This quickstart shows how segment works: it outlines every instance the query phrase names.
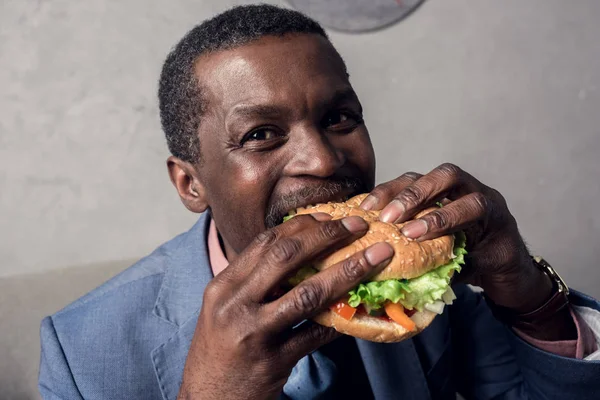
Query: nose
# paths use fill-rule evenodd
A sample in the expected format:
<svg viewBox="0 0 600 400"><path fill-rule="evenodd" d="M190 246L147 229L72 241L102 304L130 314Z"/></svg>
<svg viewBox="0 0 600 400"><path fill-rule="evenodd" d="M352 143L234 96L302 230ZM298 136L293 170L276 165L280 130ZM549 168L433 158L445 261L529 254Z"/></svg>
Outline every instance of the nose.
<svg viewBox="0 0 600 400"><path fill-rule="evenodd" d="M291 148L292 154L286 166L286 171L288 175L295 176L307 175L322 178L326 178L333 175L336 171L344 165L346 161L344 153L341 149L335 147L328 135L315 128L306 128L298 131L292 137L295 143Z"/></svg>

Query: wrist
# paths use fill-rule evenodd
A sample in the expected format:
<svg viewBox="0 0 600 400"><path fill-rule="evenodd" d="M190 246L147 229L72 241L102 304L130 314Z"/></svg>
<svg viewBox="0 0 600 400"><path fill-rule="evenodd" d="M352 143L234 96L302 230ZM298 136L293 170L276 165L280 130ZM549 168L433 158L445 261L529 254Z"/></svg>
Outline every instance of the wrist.
<svg viewBox="0 0 600 400"><path fill-rule="evenodd" d="M536 267L532 258L529 254L524 254L518 257L518 261L512 264L511 267L503 269L503 272L488 276L482 279L482 287L486 293L486 297L496 305L512 311L516 314L522 314L530 312L538 308L546 302L551 296L553 292L553 283L549 276Z"/></svg>
<svg viewBox="0 0 600 400"><path fill-rule="evenodd" d="M515 289L516 293L523 293L522 296L510 296L514 300L508 304L497 304L494 299L487 295L488 301L496 318L510 326L535 338L542 340L556 341L561 340L572 340L577 338L577 330L571 314L568 299L568 288L564 282L547 262L540 258L535 259L530 257L530 263L522 269L524 273L522 284Z"/></svg>
<svg viewBox="0 0 600 400"><path fill-rule="evenodd" d="M521 268L528 271L521 281L521 285L518 290L519 295L515 297L516 302L511 308L516 314L526 314L538 309L550 299L556 290L554 283L548 275L534 265L534 261L532 257L528 256L524 266Z"/></svg>
<svg viewBox="0 0 600 400"><path fill-rule="evenodd" d="M578 336L577 328L570 311L570 307L566 306L555 313L552 317L545 320L539 321L529 324L525 327L521 326L517 322L514 327L534 338L547 341L558 341L577 340Z"/></svg>

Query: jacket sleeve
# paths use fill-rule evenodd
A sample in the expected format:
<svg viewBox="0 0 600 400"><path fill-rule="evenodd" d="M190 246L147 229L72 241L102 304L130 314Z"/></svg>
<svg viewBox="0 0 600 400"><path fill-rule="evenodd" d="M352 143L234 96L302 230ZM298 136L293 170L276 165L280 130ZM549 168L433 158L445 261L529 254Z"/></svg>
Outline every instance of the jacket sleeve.
<svg viewBox="0 0 600 400"><path fill-rule="evenodd" d="M41 338L41 354L38 387L41 395L44 400L70 400L83 399L77 387L52 321L51 317L47 317L42 321L40 334Z"/></svg>
<svg viewBox="0 0 600 400"><path fill-rule="evenodd" d="M450 311L453 344L454 380L458 384L457 389L466 399L496 399L509 400L526 399L530 400L547 399L594 399L600 391L600 362L561 357L538 349L525 342L507 327L495 319L480 293L476 293L467 286L458 286L456 290L458 298ZM599 310L600 304L594 300L575 293L572 300L576 304L586 299L586 305Z"/></svg>

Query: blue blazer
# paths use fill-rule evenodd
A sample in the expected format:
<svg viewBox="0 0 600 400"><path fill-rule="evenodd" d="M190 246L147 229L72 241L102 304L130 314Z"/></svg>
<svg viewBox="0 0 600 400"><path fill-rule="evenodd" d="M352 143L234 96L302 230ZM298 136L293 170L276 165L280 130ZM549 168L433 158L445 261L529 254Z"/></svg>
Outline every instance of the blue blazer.
<svg viewBox="0 0 600 400"><path fill-rule="evenodd" d="M90 293L53 315L44 319L41 328L41 361L39 388L44 399L176 399L181 381L184 365L202 303L204 288L212 278L206 243L209 216L204 214L191 230L171 240L137 263ZM466 398L487 399L600 399L600 362L569 359L544 352L527 344L494 319L482 297L465 286L458 286L456 290L458 298L431 326L414 339L395 344L380 344L357 340L357 345L376 399L424 399L451 398L458 391ZM304 385L296 377L285 385L282 398L307 398L315 395L302 392ZM576 293L572 297L573 303L600 310L600 304L592 298Z"/></svg>

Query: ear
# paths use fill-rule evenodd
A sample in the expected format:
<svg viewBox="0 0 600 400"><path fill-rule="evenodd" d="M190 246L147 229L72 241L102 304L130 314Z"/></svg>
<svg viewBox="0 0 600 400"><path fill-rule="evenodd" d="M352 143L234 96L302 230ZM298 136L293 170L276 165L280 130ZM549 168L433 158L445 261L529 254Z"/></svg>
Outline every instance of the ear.
<svg viewBox="0 0 600 400"><path fill-rule="evenodd" d="M198 173L195 167L190 163L173 156L170 156L167 160L167 165L170 178L186 208L195 213L203 213L208 207L204 185L200 182Z"/></svg>

